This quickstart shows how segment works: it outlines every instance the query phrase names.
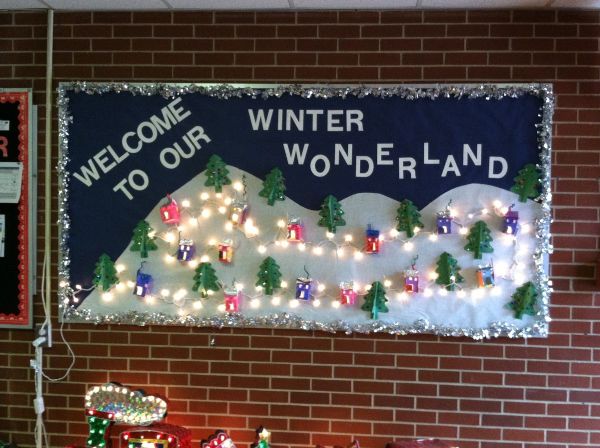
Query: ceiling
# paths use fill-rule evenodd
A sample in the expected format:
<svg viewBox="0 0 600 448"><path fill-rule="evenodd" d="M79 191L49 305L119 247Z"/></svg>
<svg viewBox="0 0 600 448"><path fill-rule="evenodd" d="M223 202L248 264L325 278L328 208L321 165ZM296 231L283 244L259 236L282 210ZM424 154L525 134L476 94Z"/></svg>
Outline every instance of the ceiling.
<svg viewBox="0 0 600 448"><path fill-rule="evenodd" d="M91 11L96 10L255 10L298 10L365 9L388 10L419 9L492 9L521 8L536 9L557 8L600 9L600 0L0 0L0 10L46 9Z"/></svg>

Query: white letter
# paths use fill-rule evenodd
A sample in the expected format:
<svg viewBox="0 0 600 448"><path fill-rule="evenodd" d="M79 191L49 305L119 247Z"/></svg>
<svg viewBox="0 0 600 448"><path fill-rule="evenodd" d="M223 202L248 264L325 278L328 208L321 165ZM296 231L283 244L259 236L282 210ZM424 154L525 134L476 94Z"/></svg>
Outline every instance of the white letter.
<svg viewBox="0 0 600 448"><path fill-rule="evenodd" d="M369 177L372 173L374 169L374 163L371 157L367 156L357 156L356 159L356 167L355 176L358 177ZM368 168L367 172L362 172L361 167L361 162L364 162L363 161L367 162Z"/></svg>
<svg viewBox="0 0 600 448"><path fill-rule="evenodd" d="M162 136L165 130L170 130L173 125L177 124L177 121L171 112L168 106L161 109L163 117L162 121L157 115L153 115L150 117L150 121L155 127Z"/></svg>
<svg viewBox="0 0 600 448"><path fill-rule="evenodd" d="M254 115L255 111L248 109L249 116L253 130L255 131L259 130L259 126L264 130L268 130L270 126L271 118L272 120L273 109L269 109L267 117L265 117L264 109L260 109L256 111L256 115Z"/></svg>
<svg viewBox="0 0 600 448"><path fill-rule="evenodd" d="M300 115L295 115L295 111L289 109L287 110L286 125L286 130L291 130L292 121L294 121L296 127L298 131L303 131L304 114L302 110L301 110L297 113Z"/></svg>
<svg viewBox="0 0 600 448"><path fill-rule="evenodd" d="M184 111L183 107L180 107L176 109L175 106L181 101L181 97L179 97L174 100L168 105L169 108L177 119L180 122L191 114L191 112L186 110L183 114L180 112Z"/></svg>
<svg viewBox="0 0 600 448"><path fill-rule="evenodd" d="M134 148L130 147L128 143L128 137L133 136L137 135L133 132L128 132L123 135L122 140L122 145L125 150L129 153L136 153L140 151L142 147L142 143L139 139L137 146Z"/></svg>
<svg viewBox="0 0 600 448"><path fill-rule="evenodd" d="M299 144L294 143L291 153L290 152L288 144L284 142L284 151L285 151L288 164L290 165L294 164L294 160L298 158L298 164L303 165L309 145L310 144L304 144L302 151L300 154Z"/></svg>
<svg viewBox="0 0 600 448"><path fill-rule="evenodd" d="M361 110L346 110L346 121L347 119L346 131L351 131L352 124L356 125L358 131L363 131L363 123L362 125L363 114Z"/></svg>
<svg viewBox="0 0 600 448"><path fill-rule="evenodd" d="M201 146L198 142L199 140L203 140L208 143L212 142L211 141L210 137L205 134L203 127L199 126L195 126L187 132L187 135L194 144L195 148L200 150Z"/></svg>
<svg viewBox="0 0 600 448"><path fill-rule="evenodd" d="M195 153L195 149L194 147L186 136L182 137L186 142L189 149L189 152L184 152L184 151L179 143L174 143L173 146L177 151L183 158L191 158Z"/></svg>
<svg viewBox="0 0 600 448"><path fill-rule="evenodd" d="M477 155L475 155L468 144L463 144L463 166L466 166L468 163L468 159L470 158L476 166L481 166L482 158L481 156L482 152L482 145L477 143Z"/></svg>
<svg viewBox="0 0 600 448"><path fill-rule="evenodd" d="M149 179L147 175L144 171L137 169L135 169L129 174L128 179L129 183L135 190L140 191L144 190L148 186L149 182ZM134 180L134 176L140 176L142 179L142 184L137 184Z"/></svg>
<svg viewBox="0 0 600 448"><path fill-rule="evenodd" d="M448 155L442 172L441 177L446 177L448 171L453 171L457 177L460 177L461 175L454 157L453 155Z"/></svg>
<svg viewBox="0 0 600 448"><path fill-rule="evenodd" d="M120 156L117 155L111 145L106 146L106 148L112 156L116 162L116 163L120 163L124 160L129 156L129 152L125 152Z"/></svg>
<svg viewBox="0 0 600 448"><path fill-rule="evenodd" d="M347 152L345 151L343 145L339 144L335 144L334 164L339 166L340 154L341 154L343 158L347 165L352 165L352 160L353 144L348 144Z"/></svg>
<svg viewBox="0 0 600 448"><path fill-rule="evenodd" d="M326 175L329 171L330 169L330 164L329 160L326 156L322 155L317 155L312 158L310 165L311 172L317 177L322 177ZM322 171L318 172L316 168L316 164L318 160L322 160L324 163L324 167Z"/></svg>
<svg viewBox="0 0 600 448"><path fill-rule="evenodd" d="M323 114L323 110L306 110L305 113L312 116L312 131L317 131L318 129L317 116Z"/></svg>
<svg viewBox="0 0 600 448"><path fill-rule="evenodd" d="M144 142L145 143L150 143L154 142L157 137L158 134L156 129L153 125L152 123L146 121L139 124L137 130L137 135L139 136L140 140ZM146 137L143 133L143 129L148 127L151 131L151 137Z"/></svg>
<svg viewBox="0 0 600 448"><path fill-rule="evenodd" d="M505 176L508 168L506 159L502 157L493 156L489 156L489 168L488 177L491 178L501 178ZM499 161L502 166L502 170L499 174L494 173L494 163Z"/></svg>
<svg viewBox="0 0 600 448"><path fill-rule="evenodd" d="M437 159L429 159L429 146L428 142L425 142L424 145L424 164L439 164L441 160Z"/></svg>
<svg viewBox="0 0 600 448"><path fill-rule="evenodd" d="M99 180L99 175L97 169L95 165L90 158L88 160L88 164L90 168L84 165L81 166L81 175L78 173L73 173L73 176L79 180L88 187L90 187L92 183L90 176L94 180Z"/></svg>
<svg viewBox="0 0 600 448"><path fill-rule="evenodd" d="M109 159L106 155L107 150L108 149L104 148L93 156L94 159L103 172L106 173L116 166L116 162L113 161L110 165L106 165L106 163Z"/></svg>
<svg viewBox="0 0 600 448"><path fill-rule="evenodd" d="M393 165L393 161L391 159L385 160L382 157L389 156L390 152L383 149L386 148L393 148L395 144L391 143L380 143L378 144L377 145L377 165Z"/></svg>
<svg viewBox="0 0 600 448"><path fill-rule="evenodd" d="M126 182L127 184L127 179L123 178L118 184L113 187L113 191L115 192L119 190L121 190L129 200L133 200L133 197L129 192L125 186Z"/></svg>
<svg viewBox="0 0 600 448"><path fill-rule="evenodd" d="M159 157L161 163L165 168L172 169L177 168L180 163L180 157L178 152L172 148L168 147L162 150ZM173 158L173 162L169 162L165 159L167 154L171 154Z"/></svg>
<svg viewBox="0 0 600 448"><path fill-rule="evenodd" d="M416 166L416 160L411 157L403 157L398 159L399 163L399 179L404 179L404 171L409 171L412 180L416 178L415 166Z"/></svg>
<svg viewBox="0 0 600 448"><path fill-rule="evenodd" d="M336 115L342 115L344 111L342 110L328 110L327 113L327 131L329 132L340 131L344 131L343 126L340 126L340 119L336 117L333 116Z"/></svg>

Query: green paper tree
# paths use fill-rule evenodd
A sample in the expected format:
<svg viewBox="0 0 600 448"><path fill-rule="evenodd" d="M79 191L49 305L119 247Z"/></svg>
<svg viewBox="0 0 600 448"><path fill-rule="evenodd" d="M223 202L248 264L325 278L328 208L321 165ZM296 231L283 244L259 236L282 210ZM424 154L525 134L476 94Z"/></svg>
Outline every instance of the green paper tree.
<svg viewBox="0 0 600 448"><path fill-rule="evenodd" d="M469 252L473 252L473 258L481 260L483 253L492 253L493 249L491 242L493 241L490 230L484 221L479 220L471 228L467 238L467 245L465 245L464 249Z"/></svg>
<svg viewBox="0 0 600 448"><path fill-rule="evenodd" d="M148 258L148 251L157 250L157 246L155 242L155 238L150 236L153 230L148 222L143 220L138 223L134 229L133 233L131 251L140 251L140 258Z"/></svg>
<svg viewBox="0 0 600 448"><path fill-rule="evenodd" d="M92 416L88 416L87 420L89 427L89 434L85 445L89 448L96 447L101 448L107 446L107 441L109 440L108 433L108 429L112 422L110 420Z"/></svg>
<svg viewBox="0 0 600 448"><path fill-rule="evenodd" d="M536 315L535 306L537 302L538 293L536 288L532 282L527 282L517 289L515 293L511 296L513 300L507 306L514 311L514 318L521 319L524 314L532 315Z"/></svg>
<svg viewBox="0 0 600 448"><path fill-rule="evenodd" d="M228 177L229 171L227 170L225 162L217 154L213 154L209 159L205 169L206 173L207 179L204 185L207 186L214 186L215 192L220 193L222 190L222 186L231 184L231 181Z"/></svg>
<svg viewBox="0 0 600 448"><path fill-rule="evenodd" d="M194 282L192 289L194 291L200 290L201 297L205 299L208 295L208 291L218 291L220 288L219 281L215 271L211 264L212 263L204 262L199 264L195 270L195 274L193 278Z"/></svg>
<svg viewBox="0 0 600 448"><path fill-rule="evenodd" d="M360 308L365 311L370 311L372 319L377 320L379 312L387 313L389 310L386 305L387 300L386 296L386 292L381 282L375 280L372 284L370 289L365 297L365 302Z"/></svg>
<svg viewBox="0 0 600 448"><path fill-rule="evenodd" d="M415 233L415 228L423 228L424 226L422 222L420 222L421 215L415 205L409 199L404 199L400 204L400 206L397 210L397 218L396 216L397 224L396 229L399 231L405 231L408 238L412 238Z"/></svg>
<svg viewBox="0 0 600 448"><path fill-rule="evenodd" d="M322 227L327 227L328 231L332 233L336 233L337 226L344 226L346 223L343 217L344 213L339 202L337 200L333 195L328 195L322 204L318 215L322 218L318 221L318 225Z"/></svg>
<svg viewBox="0 0 600 448"><path fill-rule="evenodd" d="M94 273L93 283L96 287L100 287L104 291L108 291L111 287L119 282L114 262L111 259L107 254L103 253L97 261Z"/></svg>
<svg viewBox="0 0 600 448"><path fill-rule="evenodd" d="M436 272L438 276L436 280L436 284L442 285L449 291L454 291L457 283L461 283L465 280L460 274L460 268L457 263L457 260L452 257L449 253L445 252L441 254L437 264Z"/></svg>
<svg viewBox="0 0 600 448"><path fill-rule="evenodd" d="M512 192L518 194L520 202L526 202L528 197L533 199L539 196L540 178L541 174L538 168L533 164L526 164L519 172L517 176L513 179L515 183L511 189Z"/></svg>
<svg viewBox="0 0 600 448"><path fill-rule="evenodd" d="M275 289L281 288L281 275L280 268L276 262L272 257L268 257L263 260L259 268L259 271L257 275L258 279L255 285L257 286L261 286L267 295L272 295Z"/></svg>
<svg viewBox="0 0 600 448"><path fill-rule="evenodd" d="M282 201L285 200L285 195L284 193L286 189L284 181L285 181L281 170L277 168L273 168L270 172L266 177L263 183L263 189L259 192L259 196L267 198L267 202L270 206L274 205L276 200Z"/></svg>

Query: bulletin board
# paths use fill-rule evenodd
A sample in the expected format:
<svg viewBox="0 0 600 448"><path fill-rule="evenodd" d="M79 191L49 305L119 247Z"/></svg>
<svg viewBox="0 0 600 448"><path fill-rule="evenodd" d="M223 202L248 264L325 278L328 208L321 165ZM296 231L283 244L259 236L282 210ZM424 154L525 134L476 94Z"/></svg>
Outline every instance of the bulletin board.
<svg viewBox="0 0 600 448"><path fill-rule="evenodd" d="M4 90L0 89L0 292L0 328L32 328L32 261L31 252L32 212L31 157L33 146L31 90Z"/></svg>
<svg viewBox="0 0 600 448"><path fill-rule="evenodd" d="M59 166L60 256L59 262L61 315L68 321L103 323L294 328L352 332L428 333L479 338L544 336L547 332L550 289L547 273L547 255L550 251L550 159L553 98L551 85L334 86L194 85L65 83L59 87L60 160Z"/></svg>

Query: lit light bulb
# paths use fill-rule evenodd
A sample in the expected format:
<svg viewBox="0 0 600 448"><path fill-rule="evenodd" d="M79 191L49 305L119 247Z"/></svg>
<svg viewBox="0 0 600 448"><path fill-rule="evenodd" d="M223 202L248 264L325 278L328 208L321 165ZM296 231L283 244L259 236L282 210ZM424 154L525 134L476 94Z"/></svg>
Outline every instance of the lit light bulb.
<svg viewBox="0 0 600 448"><path fill-rule="evenodd" d="M184 199L181 204L183 208L189 208L190 206L191 205L189 200L188 199Z"/></svg>
<svg viewBox="0 0 600 448"><path fill-rule="evenodd" d="M412 242L408 241L405 243L404 243L403 247L406 251L410 251L414 248L414 244Z"/></svg>
<svg viewBox="0 0 600 448"><path fill-rule="evenodd" d="M224 226L225 230L229 232L231 232L233 229L233 223L231 221L227 221Z"/></svg>
<svg viewBox="0 0 600 448"><path fill-rule="evenodd" d="M332 302L332 307L337 309L338 308L341 306L340 302L336 300Z"/></svg>
<svg viewBox="0 0 600 448"><path fill-rule="evenodd" d="M344 257L345 253L345 251L343 247L339 247L337 250L337 256L341 258Z"/></svg>
<svg viewBox="0 0 600 448"><path fill-rule="evenodd" d="M470 213L467 215L468 219L472 219L474 218L474 214L472 213Z"/></svg>
<svg viewBox="0 0 600 448"><path fill-rule="evenodd" d="M212 290L207 290L206 293L208 296L212 296L214 295L214 291Z"/></svg>
<svg viewBox="0 0 600 448"><path fill-rule="evenodd" d="M211 246L215 246L217 244L217 240L215 238L211 238L210 240L209 238L208 245Z"/></svg>
<svg viewBox="0 0 600 448"><path fill-rule="evenodd" d="M327 231L329 232L326 232L326 238L329 239L333 239L335 236L335 234L331 232Z"/></svg>
<svg viewBox="0 0 600 448"><path fill-rule="evenodd" d="M405 292L401 292L396 295L398 296L396 296L399 301L404 301L408 298L408 294Z"/></svg>
<svg viewBox="0 0 600 448"><path fill-rule="evenodd" d="M243 187L243 184L241 182L237 181L233 183L233 186L234 190L239 192L242 191Z"/></svg>
<svg viewBox="0 0 600 448"><path fill-rule="evenodd" d="M63 288L67 286L67 282L63 280L59 282L59 287Z"/></svg>
<svg viewBox="0 0 600 448"><path fill-rule="evenodd" d="M279 296L273 296L271 300L271 304L275 306L276 306L280 305L281 299Z"/></svg>
<svg viewBox="0 0 600 448"><path fill-rule="evenodd" d="M325 284L319 284L317 288L317 289L319 292L323 292L326 288Z"/></svg>
<svg viewBox="0 0 600 448"><path fill-rule="evenodd" d="M316 247L312 249L314 254L319 256L323 254L323 249L320 247Z"/></svg>
<svg viewBox="0 0 600 448"><path fill-rule="evenodd" d="M188 262L188 266L192 269L195 269L198 265L199 263L197 259L193 259Z"/></svg>
<svg viewBox="0 0 600 448"><path fill-rule="evenodd" d="M283 287L284 289L288 287L288 285L287 281L281 281L280 285L282 289Z"/></svg>
<svg viewBox="0 0 600 448"><path fill-rule="evenodd" d="M364 286L366 287L364 288L366 292L371 291L369 290L373 287L371 286L373 285L369 284Z"/></svg>
<svg viewBox="0 0 600 448"><path fill-rule="evenodd" d="M133 281L129 280L130 281L126 281L128 282L126 283L129 288L133 288L135 285L135 283Z"/></svg>
<svg viewBox="0 0 600 448"><path fill-rule="evenodd" d="M428 276L430 280L436 280L439 276L439 274L437 272L431 271Z"/></svg>
<svg viewBox="0 0 600 448"><path fill-rule="evenodd" d="M112 301L113 297L112 293L110 292L104 292L102 295L102 297L103 301L108 302Z"/></svg>
<svg viewBox="0 0 600 448"><path fill-rule="evenodd" d="M344 236L344 240L347 242L351 242L353 240L353 236L351 234L347 234Z"/></svg>
<svg viewBox="0 0 600 448"><path fill-rule="evenodd" d="M243 290L244 288L244 284L240 282L236 283L235 284L235 288L239 291Z"/></svg>
<svg viewBox="0 0 600 448"><path fill-rule="evenodd" d="M421 228L417 226L415 226L413 230L415 234L418 234L421 230Z"/></svg>
<svg viewBox="0 0 600 448"><path fill-rule="evenodd" d="M319 307L321 305L321 301L319 299L315 299L313 302L313 306L315 307Z"/></svg>
<svg viewBox="0 0 600 448"><path fill-rule="evenodd" d="M283 248L287 248L289 246L289 242L286 240L285 240L281 242L281 245Z"/></svg>
<svg viewBox="0 0 600 448"><path fill-rule="evenodd" d="M279 219L277 222L277 227L280 228L284 228L286 225L285 221L283 219Z"/></svg>
<svg viewBox="0 0 600 448"><path fill-rule="evenodd" d="M233 201L231 197L225 197L224 200L224 204L227 206L231 205L231 204Z"/></svg>
<svg viewBox="0 0 600 448"><path fill-rule="evenodd" d="M123 283L119 283L114 287L119 291L123 291L125 289L125 285Z"/></svg>
<svg viewBox="0 0 600 448"><path fill-rule="evenodd" d="M181 288L173 294L173 299L176 300L180 300L184 298L187 293L187 292L185 289Z"/></svg>
<svg viewBox="0 0 600 448"><path fill-rule="evenodd" d="M259 307L260 305L260 300L256 298L255 298L251 300L250 303L251 308L255 309Z"/></svg>
<svg viewBox="0 0 600 448"><path fill-rule="evenodd" d="M220 304L221 305L218 305L217 309L219 310L217 311L224 312L225 310L225 306L224 304Z"/></svg>
<svg viewBox="0 0 600 448"><path fill-rule="evenodd" d="M170 295L170 291L167 289L162 289L160 292L161 296L166 297L168 297Z"/></svg>
<svg viewBox="0 0 600 448"><path fill-rule="evenodd" d="M509 208L507 207L502 207L500 210L500 212L504 215L506 215L508 212Z"/></svg>
<svg viewBox="0 0 600 448"><path fill-rule="evenodd" d="M216 194L215 192L215 197L219 199L221 199L223 197L223 193L219 192L217 192Z"/></svg>
<svg viewBox="0 0 600 448"><path fill-rule="evenodd" d="M115 267L117 273L120 273L126 270L126 269L125 265L121 264L117 264Z"/></svg>
<svg viewBox="0 0 600 448"><path fill-rule="evenodd" d="M292 299L289 304L291 308L295 308L299 306L299 301L296 299Z"/></svg>
<svg viewBox="0 0 600 448"><path fill-rule="evenodd" d="M391 287L392 285L392 281L388 279L387 278L384 282L384 286L387 288Z"/></svg>
<svg viewBox="0 0 600 448"><path fill-rule="evenodd" d="M393 229L389 232L391 237L394 238L398 237L400 233L397 229L393 228L395 229Z"/></svg>
<svg viewBox="0 0 600 448"><path fill-rule="evenodd" d="M191 217L188 221L191 226L196 227L198 226L198 219L195 217Z"/></svg>
<svg viewBox="0 0 600 448"><path fill-rule="evenodd" d="M466 296L466 292L463 290L459 290L457 293L457 297L462 298L464 298Z"/></svg>
<svg viewBox="0 0 600 448"><path fill-rule="evenodd" d="M430 234L429 236L429 240L434 242L438 240L438 238L437 234Z"/></svg>
<svg viewBox="0 0 600 448"><path fill-rule="evenodd" d="M165 240L170 243L174 242L176 237L175 236L172 232L170 232L165 235Z"/></svg>
<svg viewBox="0 0 600 448"><path fill-rule="evenodd" d="M298 250L302 252L305 251L306 247L307 246L303 243L299 243L298 246Z"/></svg>
<svg viewBox="0 0 600 448"><path fill-rule="evenodd" d="M170 264L174 262L176 258L171 255L168 254L164 256L164 258L165 262Z"/></svg>
<svg viewBox="0 0 600 448"><path fill-rule="evenodd" d="M255 287L255 291L257 292L261 292L263 289L264 288L260 285L256 285Z"/></svg>
<svg viewBox="0 0 600 448"><path fill-rule="evenodd" d="M227 210L228 209L224 206L219 206L218 208L218 212L221 214L225 214Z"/></svg>
<svg viewBox="0 0 600 448"><path fill-rule="evenodd" d="M530 224L522 224L520 229L523 234L526 234L530 232L531 228L529 225Z"/></svg>
<svg viewBox="0 0 600 448"><path fill-rule="evenodd" d="M362 260L363 258L363 254L362 252L357 250L357 251L354 252L354 256L355 260Z"/></svg>
<svg viewBox="0 0 600 448"><path fill-rule="evenodd" d="M441 296L446 296L448 295L448 291L444 288L440 288L439 291L438 291Z"/></svg>
<svg viewBox="0 0 600 448"><path fill-rule="evenodd" d="M150 295L146 295L144 298L145 303L148 305L153 305L155 303L155 299L154 296Z"/></svg>
<svg viewBox="0 0 600 448"><path fill-rule="evenodd" d="M460 234L462 235L466 235L468 232L468 228L466 227L461 227L459 231Z"/></svg>
<svg viewBox="0 0 600 448"><path fill-rule="evenodd" d="M451 217L454 218L458 216L457 213L457 211L453 208L449 208L449 212Z"/></svg>
<svg viewBox="0 0 600 448"><path fill-rule="evenodd" d="M487 208L483 208L481 211L481 214L486 215L490 212L489 211Z"/></svg>
<svg viewBox="0 0 600 448"><path fill-rule="evenodd" d="M258 252L262 254L266 253L267 249L264 245L259 245L257 251L258 249Z"/></svg>
<svg viewBox="0 0 600 448"><path fill-rule="evenodd" d="M192 306L193 306L194 309L198 310L203 308L203 305L201 301L197 300L198 301L194 301Z"/></svg>
<svg viewBox="0 0 600 448"><path fill-rule="evenodd" d="M208 192L202 192L200 195L201 200L205 201L209 199L209 197L210 197Z"/></svg>
<svg viewBox="0 0 600 448"><path fill-rule="evenodd" d="M203 208L201 212L201 216L206 219L207 217L208 219L211 215L211 213L210 209L206 208Z"/></svg>
<svg viewBox="0 0 600 448"><path fill-rule="evenodd" d="M428 288L425 288L424 292L424 296L426 297L430 297L434 294L433 293L432 289L427 287Z"/></svg>
<svg viewBox="0 0 600 448"><path fill-rule="evenodd" d="M208 255L205 255L201 256L200 260L202 263L206 263L210 261L210 259Z"/></svg>
<svg viewBox="0 0 600 448"><path fill-rule="evenodd" d="M499 200L495 200L493 201L493 205L496 209L500 209L502 206L502 202Z"/></svg>

